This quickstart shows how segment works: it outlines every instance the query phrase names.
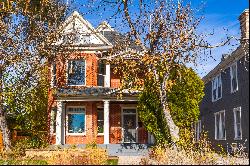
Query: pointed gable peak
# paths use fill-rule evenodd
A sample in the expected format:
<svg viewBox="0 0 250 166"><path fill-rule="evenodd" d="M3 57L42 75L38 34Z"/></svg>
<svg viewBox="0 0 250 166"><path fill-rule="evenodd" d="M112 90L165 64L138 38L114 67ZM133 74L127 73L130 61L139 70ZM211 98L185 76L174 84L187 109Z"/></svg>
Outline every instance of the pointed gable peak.
<svg viewBox="0 0 250 166"><path fill-rule="evenodd" d="M92 26L90 22L89 22L85 19L76 11L74 11L65 21L62 25L60 29L61 32L63 37L56 44L60 44L64 43L70 45L76 45L85 49L90 49L98 48L102 49L106 48L108 49L112 48L112 43L111 43L100 33Z"/></svg>
<svg viewBox="0 0 250 166"><path fill-rule="evenodd" d="M100 24L99 25L96 29L96 30L100 32L103 31L116 31L105 21L104 21Z"/></svg>
<svg viewBox="0 0 250 166"><path fill-rule="evenodd" d="M80 12L74 11L73 10L72 16L80 16L83 17L78 13Z"/></svg>

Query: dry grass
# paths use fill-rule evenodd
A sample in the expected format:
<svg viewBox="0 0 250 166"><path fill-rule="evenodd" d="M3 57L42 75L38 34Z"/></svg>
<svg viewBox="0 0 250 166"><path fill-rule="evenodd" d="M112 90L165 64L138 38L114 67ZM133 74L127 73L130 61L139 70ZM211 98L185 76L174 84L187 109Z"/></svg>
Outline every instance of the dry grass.
<svg viewBox="0 0 250 166"><path fill-rule="evenodd" d="M47 161L49 165L103 165L107 163L108 157L108 156L105 149L96 148L92 149L93 148L89 148L85 149L68 149L53 151L41 151L40 154L36 153L33 156L30 154L25 157L29 158L38 159L36 158L42 159Z"/></svg>
<svg viewBox="0 0 250 166"><path fill-rule="evenodd" d="M50 165L103 165L107 164L108 156L108 155L105 149L97 148L74 149L73 149L69 149L48 150L46 150L36 149L38 150L32 150L26 151L26 155L17 157L17 156L12 154L12 152L5 152L1 154L0 160L4 161L8 161L7 163L11 162L12 163L16 163L17 160L20 165L21 160L22 161L43 161Z"/></svg>
<svg viewBox="0 0 250 166"><path fill-rule="evenodd" d="M141 164L144 165L247 165L249 164L249 160L247 156L240 156L234 157L236 156L226 156L210 151L212 152L202 152L192 151L178 150L171 147L164 148L158 147L154 147L150 152L149 157L145 158L142 159Z"/></svg>
<svg viewBox="0 0 250 166"><path fill-rule="evenodd" d="M204 133L198 143L193 141L192 136L188 135L179 141L176 148L172 146L157 146L151 149L147 158L142 159L140 164L147 165L249 165L249 161L248 154L244 153L243 149L233 156L225 153L225 152L218 153L212 149L211 143L208 139L206 133Z"/></svg>

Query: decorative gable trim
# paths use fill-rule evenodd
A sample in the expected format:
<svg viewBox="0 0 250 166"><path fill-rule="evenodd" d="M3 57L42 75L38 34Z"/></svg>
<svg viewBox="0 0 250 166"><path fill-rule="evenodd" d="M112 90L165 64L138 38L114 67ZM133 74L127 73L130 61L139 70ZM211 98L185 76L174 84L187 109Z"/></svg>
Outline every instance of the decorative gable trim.
<svg viewBox="0 0 250 166"><path fill-rule="evenodd" d="M76 19L78 19L82 24L86 26L88 32L85 34L95 35L93 36L100 40L103 44L95 44L97 45L89 44L83 44L85 45L77 44L71 44L65 47L72 48L72 45L74 49L89 50L105 50L110 49L113 47L112 43L111 43L99 32L86 20L76 11L74 11L65 21L60 27L59 30L61 33L66 35L67 34L66 29L69 24L73 23L73 26L75 22L76 24ZM57 45L62 44L63 40L64 39L61 39L54 44Z"/></svg>

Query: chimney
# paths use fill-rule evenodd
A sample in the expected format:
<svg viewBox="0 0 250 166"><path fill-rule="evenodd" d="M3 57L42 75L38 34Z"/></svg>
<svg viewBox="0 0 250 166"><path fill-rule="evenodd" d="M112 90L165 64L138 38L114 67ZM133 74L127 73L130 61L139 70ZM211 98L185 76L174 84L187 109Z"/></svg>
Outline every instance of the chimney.
<svg viewBox="0 0 250 166"><path fill-rule="evenodd" d="M249 9L245 9L242 13L239 18L240 23L241 35L241 42L244 42L245 40L249 40Z"/></svg>

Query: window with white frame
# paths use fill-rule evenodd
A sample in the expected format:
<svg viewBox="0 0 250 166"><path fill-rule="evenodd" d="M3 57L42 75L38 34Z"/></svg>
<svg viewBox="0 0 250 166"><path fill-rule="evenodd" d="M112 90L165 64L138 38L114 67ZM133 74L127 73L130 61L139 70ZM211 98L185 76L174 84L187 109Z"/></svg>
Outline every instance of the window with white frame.
<svg viewBox="0 0 250 166"><path fill-rule="evenodd" d="M86 63L85 65L85 60L69 60L68 63L68 74L67 72L68 80L68 85L85 85L86 79L85 67Z"/></svg>
<svg viewBox="0 0 250 166"><path fill-rule="evenodd" d="M237 63L234 63L230 68L231 83L231 93L236 92L238 90L238 86L237 71Z"/></svg>
<svg viewBox="0 0 250 166"><path fill-rule="evenodd" d="M199 141L201 134L201 129L202 131L201 124L201 120L198 120L198 121L194 123L194 131L195 131L194 135L195 141Z"/></svg>
<svg viewBox="0 0 250 166"><path fill-rule="evenodd" d="M217 75L212 81L212 101L216 101L220 99L221 97L222 99L222 87L221 74Z"/></svg>
<svg viewBox="0 0 250 166"><path fill-rule="evenodd" d="M85 125L86 121L85 116L86 115L85 110L83 107L68 107L67 110L67 133L72 134L78 134L85 133Z"/></svg>
<svg viewBox="0 0 250 166"><path fill-rule="evenodd" d="M102 108L97 108L97 128L98 126L97 131L98 129L98 134L100 134L104 133L104 109Z"/></svg>
<svg viewBox="0 0 250 166"><path fill-rule="evenodd" d="M241 122L241 107L238 107L233 109L234 115L234 125L235 139L242 139L242 135Z"/></svg>
<svg viewBox="0 0 250 166"><path fill-rule="evenodd" d="M56 63L53 63L51 67L51 85L52 87L56 86L56 80L57 82L56 77Z"/></svg>
<svg viewBox="0 0 250 166"><path fill-rule="evenodd" d="M104 86L105 82L106 68L105 63L101 62L99 62L98 65L98 75L97 78L98 76L97 81L98 86Z"/></svg>
<svg viewBox="0 0 250 166"><path fill-rule="evenodd" d="M225 120L225 111L222 111L218 112L214 114L215 116L215 139L220 140L225 140L226 138Z"/></svg>

